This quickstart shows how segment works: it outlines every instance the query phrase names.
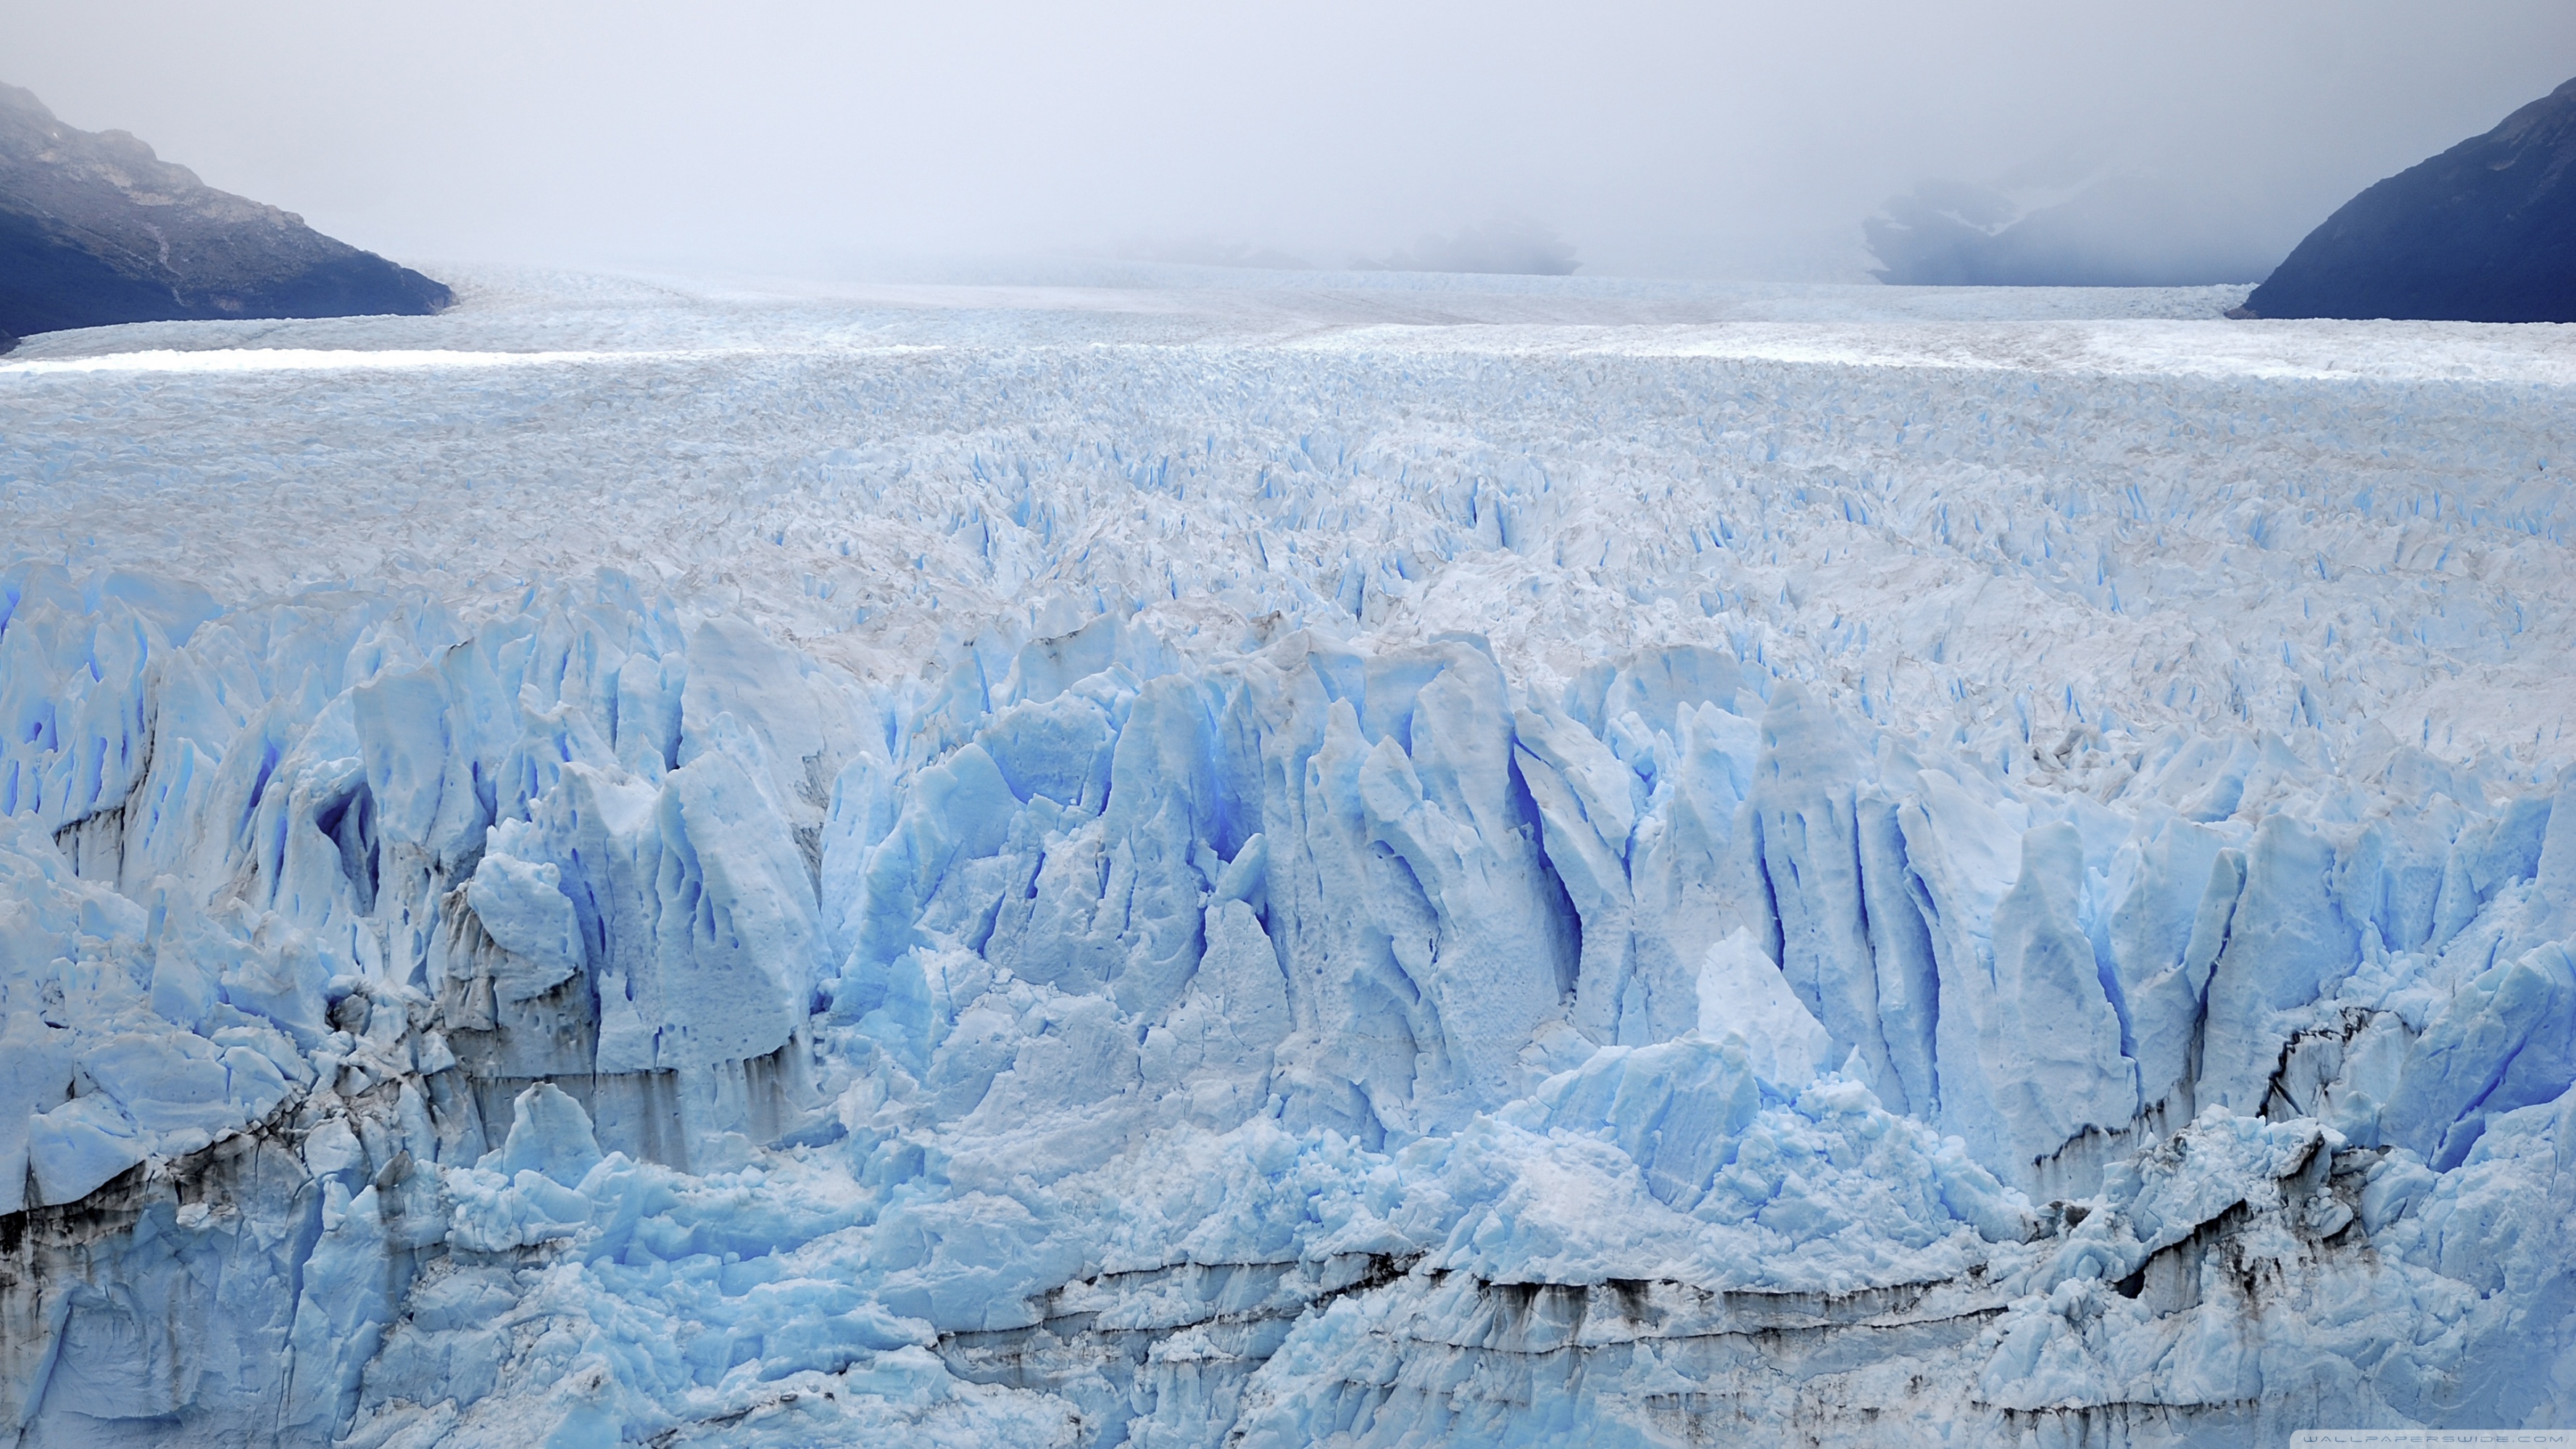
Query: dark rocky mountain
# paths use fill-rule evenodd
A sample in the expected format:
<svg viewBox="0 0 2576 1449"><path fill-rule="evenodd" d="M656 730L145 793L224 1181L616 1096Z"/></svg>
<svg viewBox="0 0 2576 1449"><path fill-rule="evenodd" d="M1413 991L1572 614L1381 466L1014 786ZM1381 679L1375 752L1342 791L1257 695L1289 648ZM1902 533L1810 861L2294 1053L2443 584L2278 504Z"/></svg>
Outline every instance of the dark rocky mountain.
<svg viewBox="0 0 2576 1449"><path fill-rule="evenodd" d="M2312 232L2247 300L2243 313L2263 317L2385 318L2498 322L2576 322L2576 79L2522 108L2491 130L2366 189Z"/></svg>
<svg viewBox="0 0 2576 1449"><path fill-rule="evenodd" d="M296 215L205 186L191 170L159 160L151 147L124 131L86 132L62 124L28 91L0 84L0 343L15 345L12 335L136 321L432 313L454 300L444 284L312 230Z"/></svg>

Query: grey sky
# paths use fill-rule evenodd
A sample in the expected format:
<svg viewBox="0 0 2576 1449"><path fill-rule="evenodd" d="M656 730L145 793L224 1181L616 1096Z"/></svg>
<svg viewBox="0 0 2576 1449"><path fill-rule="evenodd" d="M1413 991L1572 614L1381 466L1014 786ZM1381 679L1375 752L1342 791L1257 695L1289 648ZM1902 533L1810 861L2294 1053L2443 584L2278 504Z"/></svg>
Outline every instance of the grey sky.
<svg viewBox="0 0 2576 1449"><path fill-rule="evenodd" d="M905 254L1007 255L1224 240L1335 264L1502 215L1553 225L1595 274L1860 278L1859 220L1886 197L1932 175L1986 181L2035 166L2145 165L2204 179L2253 233L2285 247L2359 187L2482 129L2576 73L2576 4L2561 0L2077 3L1525 4L854 4L503 0L0 0L0 78L32 89L73 125L131 130L217 185L300 211L323 230L398 257L799 269Z"/></svg>

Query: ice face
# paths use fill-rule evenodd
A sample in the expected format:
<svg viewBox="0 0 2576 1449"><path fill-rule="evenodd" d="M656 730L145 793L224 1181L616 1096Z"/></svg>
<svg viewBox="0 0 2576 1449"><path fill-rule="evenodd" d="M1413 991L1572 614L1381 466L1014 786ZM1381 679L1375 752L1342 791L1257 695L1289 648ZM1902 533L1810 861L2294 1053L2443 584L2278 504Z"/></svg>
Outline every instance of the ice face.
<svg viewBox="0 0 2576 1449"><path fill-rule="evenodd" d="M917 291L795 298L494 274L451 316L38 338L0 385L0 1323L0 1418L26 1442L1267 1444L1637 1442L1798 1432L1832 1443L2277 1440L2301 1426L2565 1424L2576 1118L2576 781L2566 749L2568 343L2529 329L2153 320L2213 299L1493 284L1490 290Z"/></svg>

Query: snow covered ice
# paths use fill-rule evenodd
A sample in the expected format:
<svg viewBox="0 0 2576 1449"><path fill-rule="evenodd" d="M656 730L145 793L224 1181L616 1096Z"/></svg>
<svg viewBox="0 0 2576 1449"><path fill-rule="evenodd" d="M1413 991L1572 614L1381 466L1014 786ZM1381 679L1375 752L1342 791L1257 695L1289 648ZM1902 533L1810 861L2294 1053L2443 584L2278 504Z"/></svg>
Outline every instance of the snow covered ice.
<svg viewBox="0 0 2576 1449"><path fill-rule="evenodd" d="M1096 285L787 290L483 272L443 318L140 326L37 337L0 369L0 1414L20 1444L685 1445L2246 1444L2320 1426L2576 1427L2576 670L2569 469L2576 345L2563 328L2213 321L2234 293L1675 287L1559 278L1256 277L1171 269Z"/></svg>

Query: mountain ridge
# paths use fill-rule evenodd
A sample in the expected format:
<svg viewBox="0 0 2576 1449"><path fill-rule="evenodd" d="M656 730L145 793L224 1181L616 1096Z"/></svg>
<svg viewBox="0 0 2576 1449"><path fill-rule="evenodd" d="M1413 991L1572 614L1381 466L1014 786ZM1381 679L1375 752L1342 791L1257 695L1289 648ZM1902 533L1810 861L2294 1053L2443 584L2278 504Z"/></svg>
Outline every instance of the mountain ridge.
<svg viewBox="0 0 2576 1449"><path fill-rule="evenodd" d="M141 321L432 313L453 303L451 289L429 277L315 231L296 214L205 185L192 170L159 158L151 146L124 130L87 132L63 123L30 91L0 83L0 351L28 333Z"/></svg>
<svg viewBox="0 0 2576 1449"><path fill-rule="evenodd" d="M2270 318L2374 318L2495 322L2576 322L2576 85L2575 78L2515 111L2494 128L2364 189L2308 235L2249 298L2240 315Z"/></svg>

